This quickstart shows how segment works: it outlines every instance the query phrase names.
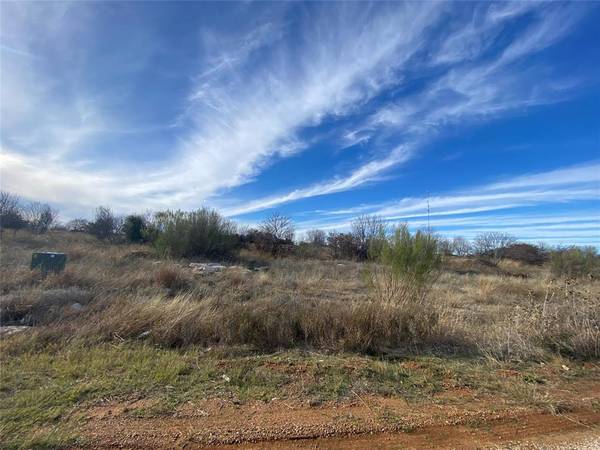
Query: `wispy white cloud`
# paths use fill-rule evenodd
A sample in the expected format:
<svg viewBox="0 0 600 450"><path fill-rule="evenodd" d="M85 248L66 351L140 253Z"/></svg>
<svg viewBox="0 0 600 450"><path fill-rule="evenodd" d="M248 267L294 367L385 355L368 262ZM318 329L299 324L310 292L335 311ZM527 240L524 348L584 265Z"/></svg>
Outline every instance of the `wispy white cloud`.
<svg viewBox="0 0 600 450"><path fill-rule="evenodd" d="M600 197L600 162L588 162L588 163L566 168L564 168L542 173L523 175L512 179L508 181L503 181L491 184L485 190L495 190L534 187L548 187L561 185L576 184L580 185L586 183L596 187L598 196Z"/></svg>
<svg viewBox="0 0 600 450"><path fill-rule="evenodd" d="M296 52L284 45L262 51L273 44L273 34L280 36L283 30L268 23L241 35L237 47L234 42L207 59L208 68L199 75L193 92L189 95L185 113L174 122L182 128L177 148L155 166L146 163L146 175L141 182L137 176L121 177L120 160L101 170L112 175L108 181L117 180L119 185L89 190L89 196L81 199L81 203L97 203L113 192L120 192L120 203L156 207L162 204L157 200L168 195L172 204L183 207L197 207L204 200L223 190L248 182L276 158L287 157L305 148L297 134L301 127L318 125L327 117L342 116L395 80L393 72L423 46L425 29L440 12L436 5L409 5L390 6L368 15L360 5L330 5L315 16L306 18L302 46ZM98 168L84 170L71 164L74 152L97 134L110 132L114 124L106 124L107 117L102 106L71 96L66 111L71 117L65 117L57 99L35 105L37 109L58 113L56 123L37 128L32 135L15 132L20 126L8 124L3 134L8 138L3 151L11 161L21 160L19 175L4 178L5 187L26 195L39 193L30 188L36 173L45 170L50 162L55 162L64 168L45 181L44 198L61 197L72 183L61 175L66 172L78 179L93 179ZM337 192L373 179L373 175L403 158L392 152L386 159L368 164L347 177L325 187L328 192ZM12 92L26 93L28 85L19 86L21 77L12 65L8 70L15 75L4 115L13 116L19 102L28 105L33 97L15 99ZM19 114L26 125L34 115L30 106ZM32 67L30 72L35 79L30 84L46 75ZM292 199L308 195L309 189L288 195ZM77 107L82 103L95 108L91 114ZM23 154L32 152L37 155L35 160ZM64 13L60 18L68 29ZM130 192L137 197L124 198ZM404 33L396 33L399 26Z"/></svg>
<svg viewBox="0 0 600 450"><path fill-rule="evenodd" d="M585 164L539 173L524 175L485 185L471 187L465 190L427 197L411 197L385 203L365 204L354 208L317 212L313 212L311 220L299 222L300 230L318 228L343 230L349 228L352 219L360 214L375 214L392 224L404 222L415 228L425 228L429 226L443 234L452 236L463 235L470 238L483 231L500 230L514 234L524 239L566 239L563 243L594 242L600 244L600 193L599 189L600 175L599 164L593 161ZM571 213L537 212L541 205L551 206L555 209L565 209Z"/></svg>
<svg viewBox="0 0 600 450"><path fill-rule="evenodd" d="M572 80L536 80L535 70L515 69L512 65L515 60L549 46L568 33L581 15L581 10L552 8L544 9L533 3L525 5L509 4L490 6L483 14L478 25L473 25L473 32L460 30L451 35L437 55L429 61L421 62L424 67L466 60L470 63L453 67L424 90L387 104L380 108L356 129L343 132L341 144L345 147L369 141L375 136L393 136L405 141L404 150L401 154L395 149L381 159L372 160L347 175L347 182L338 176L331 180L316 183L308 187L248 202L237 208L229 208L232 213L241 214L265 209L307 197L324 195L343 190L356 188L377 179L383 173L409 160L418 153L419 148L449 126L458 123L462 125L477 120L489 120L497 116L526 108L565 100L575 85ZM468 51L464 48L469 40L489 39L480 35L483 30L499 33L507 20L534 11L538 18L532 26L514 40L520 44L510 43L498 59L484 59L476 64L471 61L484 52L489 44L480 42L476 43ZM549 32L564 14L565 20L560 23L555 34ZM446 60L440 55L450 55Z"/></svg>
<svg viewBox="0 0 600 450"><path fill-rule="evenodd" d="M291 191L291 192L278 196L262 198L236 206L223 209L225 215L234 216L271 208L286 203L306 198L326 195L338 192L346 191L364 185L369 182L374 182L380 177L380 173L389 168L411 157L410 149L402 146L395 149L387 158L379 160L372 161L358 168L348 176L342 178L330 180L323 183L318 183L308 187Z"/></svg>
<svg viewBox="0 0 600 450"><path fill-rule="evenodd" d="M521 4L478 5L449 31L441 21L452 7L439 2L365 5L350 3L331 3L303 9L292 24L284 6L281 11L260 17L226 36L216 30L199 32L199 70L189 75L192 87L178 100L182 107L165 125L135 121L121 110L130 103L129 86L107 90L90 83L86 45L98 41L94 4L70 3L36 5L9 3L11 20L3 18L2 47L37 57L2 58L2 187L28 197L71 205L74 211L87 212L92 204L109 203L119 210L173 207L194 208L206 203L221 205L220 196L257 178L266 167L308 149L311 143L302 138L302 131L328 121L333 122L356 114L383 91L402 88L408 74L434 68L441 74L419 91L384 104L354 129L344 128L343 146L362 144L366 150L351 169L305 186L226 207L226 214L235 215L261 210L306 198L342 192L381 180L390 170L417 156L423 143L442 132L447 125L482 118L488 119L521 108L561 100L572 84L537 80L535 89L530 82L538 73L512 67L517 60L545 48L568 35L579 17L569 5ZM135 133L163 126L178 131L159 155L139 163L102 144L107 135ZM494 193L450 199L432 199L437 206L462 210L475 204L518 205L544 200L550 190L510 196ZM116 58L121 71L137 71L149 65L157 50L149 43L142 52L123 43ZM502 48L498 58L487 58L491 43L510 20L528 14L536 19ZM394 206L399 215L417 211L419 198ZM565 200L589 193L590 187L562 194ZM441 47L429 48L434 31L444 36ZM289 38L292 31L300 41L291 46Z"/></svg>

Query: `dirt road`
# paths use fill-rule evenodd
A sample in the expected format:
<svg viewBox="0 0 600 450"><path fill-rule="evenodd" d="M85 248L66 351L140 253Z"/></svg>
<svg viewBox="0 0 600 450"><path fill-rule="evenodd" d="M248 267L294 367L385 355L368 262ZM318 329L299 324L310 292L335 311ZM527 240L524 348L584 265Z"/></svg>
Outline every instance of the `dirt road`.
<svg viewBox="0 0 600 450"><path fill-rule="evenodd" d="M111 404L93 408L85 412L87 421L85 434L94 448L173 448L264 449L313 448L317 449L414 448L600 448L600 411L596 406L600 396L597 387L586 393L578 393L578 399L553 412L535 407L512 407L493 397L474 398L467 392L457 392L434 403L410 404L403 400L379 397L357 397L351 401L312 405L296 401L247 402L242 404L216 399L187 404L173 415L145 418L135 417L130 413L145 405L143 401L126 404Z"/></svg>

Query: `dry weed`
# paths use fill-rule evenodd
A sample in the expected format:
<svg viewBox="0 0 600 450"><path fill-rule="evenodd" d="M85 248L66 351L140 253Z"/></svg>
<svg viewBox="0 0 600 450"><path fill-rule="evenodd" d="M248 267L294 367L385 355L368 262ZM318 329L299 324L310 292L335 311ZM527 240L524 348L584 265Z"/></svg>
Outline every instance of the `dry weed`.
<svg viewBox="0 0 600 450"><path fill-rule="evenodd" d="M444 261L447 268L431 287L417 289L404 279L400 283L383 270L372 271L371 282L377 286L374 295L364 277L365 266L361 263L288 259L267 260L267 271L226 270L220 273L193 276L184 262L159 262L148 248L135 245L118 245L101 242L82 234L53 232L40 236L19 232L15 236L4 234L0 269L2 322L19 322L37 325L31 345L46 345L61 339L93 341L144 339L161 346L174 347L193 345L250 345L260 349L305 347L336 351L345 350L364 352L405 352L429 349L478 353L496 359L509 360L540 359L556 354L587 359L600 358L600 283L581 279L574 282L552 282L547 268L531 268L525 277L506 274L524 270L519 264L504 263L494 268L467 257ZM68 255L67 271L45 278L28 268L31 252L40 250L65 251ZM83 308L70 308L78 302Z"/></svg>

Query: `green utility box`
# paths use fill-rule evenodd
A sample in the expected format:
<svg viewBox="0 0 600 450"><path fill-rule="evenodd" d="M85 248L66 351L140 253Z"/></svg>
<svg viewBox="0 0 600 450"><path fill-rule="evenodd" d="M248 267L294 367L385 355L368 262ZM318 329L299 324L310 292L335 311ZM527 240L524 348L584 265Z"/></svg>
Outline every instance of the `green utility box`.
<svg viewBox="0 0 600 450"><path fill-rule="evenodd" d="M51 252L36 252L32 254L31 269L40 269L44 273L53 272L57 273L62 271L65 268L67 256L63 253Z"/></svg>

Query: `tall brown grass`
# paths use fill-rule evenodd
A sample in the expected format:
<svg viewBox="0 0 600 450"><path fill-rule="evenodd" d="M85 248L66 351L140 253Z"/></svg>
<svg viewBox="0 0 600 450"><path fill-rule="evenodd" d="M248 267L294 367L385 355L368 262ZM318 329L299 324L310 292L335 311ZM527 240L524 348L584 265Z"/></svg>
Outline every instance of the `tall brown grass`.
<svg viewBox="0 0 600 450"><path fill-rule="evenodd" d="M22 323L35 325L27 335L32 349L73 340L91 343L103 341L144 340L164 347L247 345L262 350L296 347L333 351L380 352L406 353L428 351L482 355L496 359L541 359L553 355L590 359L600 358L600 285L598 281L583 279L571 283L552 281L548 268L529 268L515 263L490 269L471 259L447 260L439 275L428 288L426 296L399 295L400 301L381 301L364 278L365 264L351 262L269 259L269 271L249 271L234 269L207 275L194 275L187 268L186 261L160 261L154 257L148 247L102 243L83 235L54 232L39 237L21 231L14 237L4 234L0 272L2 298L0 302L2 323ZM66 272L42 278L27 268L32 250L64 250L69 256Z"/></svg>

